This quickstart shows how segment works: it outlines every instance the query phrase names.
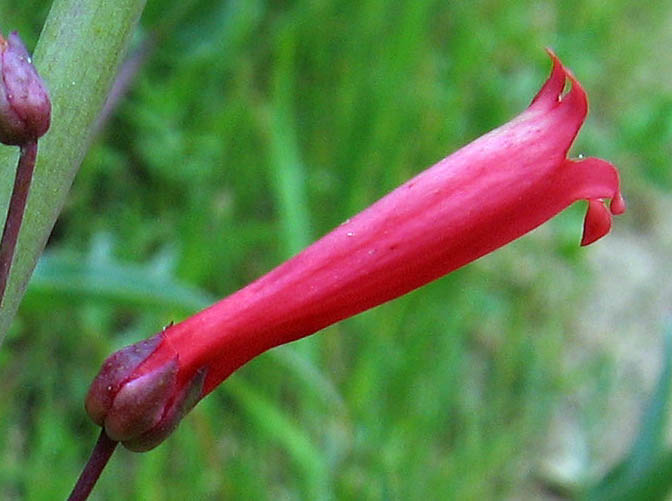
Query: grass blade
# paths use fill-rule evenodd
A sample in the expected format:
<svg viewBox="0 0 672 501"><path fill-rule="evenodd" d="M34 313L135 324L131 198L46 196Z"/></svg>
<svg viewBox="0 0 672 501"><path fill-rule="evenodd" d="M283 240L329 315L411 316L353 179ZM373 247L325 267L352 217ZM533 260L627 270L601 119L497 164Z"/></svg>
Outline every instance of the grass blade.
<svg viewBox="0 0 672 501"><path fill-rule="evenodd" d="M82 0L55 0L34 53L35 64L48 86L52 101L52 128L40 142L40 150L22 228L20 232L13 265L4 302L0 311L0 342L4 338L25 291L29 279L63 205L75 175L90 143L94 123L104 103L120 62L125 54L128 42L145 4L145 0L94 1ZM13 180L9 173L16 163L15 153L7 148L0 153L0 214L5 214Z"/></svg>

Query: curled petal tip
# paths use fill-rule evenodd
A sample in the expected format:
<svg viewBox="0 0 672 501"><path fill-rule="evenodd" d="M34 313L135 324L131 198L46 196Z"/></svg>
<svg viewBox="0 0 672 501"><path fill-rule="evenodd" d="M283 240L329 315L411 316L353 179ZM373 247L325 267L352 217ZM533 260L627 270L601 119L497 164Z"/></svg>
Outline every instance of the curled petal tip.
<svg viewBox="0 0 672 501"><path fill-rule="evenodd" d="M545 49L546 52L551 58L556 59L557 59L557 57L554 50L550 47L546 46Z"/></svg>
<svg viewBox="0 0 672 501"><path fill-rule="evenodd" d="M562 190L573 193L573 200L587 200L589 204L584 225L584 234L581 245L587 245L600 238L609 231L611 220L611 215L619 215L625 212L626 206L620 190L620 183L618 171L610 162L597 158L591 157L580 160L565 160L563 171L563 176L555 186ZM609 210L602 201L606 199L611 199Z"/></svg>
<svg viewBox="0 0 672 501"><path fill-rule="evenodd" d="M556 103L565 86L566 71L560 60L550 48L545 49L551 58L553 66L550 75L542 87L532 101L532 105L538 102L543 102Z"/></svg>
<svg viewBox="0 0 672 501"><path fill-rule="evenodd" d="M553 66L549 77L531 103L531 107L535 105L540 108L551 109L561 103L569 111L578 118L577 123L577 131L586 115L588 110L588 105L586 92L570 70L564 66L555 53L549 47L545 50L551 58ZM564 95L567 79L571 84L571 89Z"/></svg>
<svg viewBox="0 0 672 501"><path fill-rule="evenodd" d="M583 234L581 242L581 246L586 246L598 240L609 232L611 227L611 214L602 201L598 199L588 200L588 209L584 221L584 225Z"/></svg>
<svg viewBox="0 0 672 501"><path fill-rule="evenodd" d="M612 198L610 205L610 209L613 215L618 215L623 214L626 210L626 204L624 199L620 191Z"/></svg>

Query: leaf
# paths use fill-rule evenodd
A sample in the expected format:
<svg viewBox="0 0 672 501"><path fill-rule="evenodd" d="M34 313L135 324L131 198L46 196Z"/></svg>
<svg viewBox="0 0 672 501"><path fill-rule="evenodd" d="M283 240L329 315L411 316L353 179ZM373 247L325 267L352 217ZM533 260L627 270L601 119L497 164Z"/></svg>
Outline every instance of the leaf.
<svg viewBox="0 0 672 501"><path fill-rule="evenodd" d="M75 254L54 251L44 253L37 266L29 289L30 295L46 295L57 298L83 297L137 306L175 309L188 313L204 308L213 302L214 298L201 290L187 286L175 280L168 273L158 276L154 268L156 262L144 265L117 262L108 257L103 258L100 254L95 254L93 259L83 260Z"/></svg>
<svg viewBox="0 0 672 501"><path fill-rule="evenodd" d="M257 427L272 440L286 450L289 456L301 472L311 499L329 499L328 491L329 481L328 469L323 455L306 432L276 405L265 397L256 389L248 384L241 378L236 376L231 378L226 384L226 389L254 422Z"/></svg>
<svg viewBox="0 0 672 501"><path fill-rule="evenodd" d="M669 413L670 393L672 386L672 324L669 324L664 336L663 368L652 396L643 415L639 432L632 447L624 460L609 471L599 483L588 489L584 498L591 501L603 500L664 499L672 486L672 451L665 451L665 436Z"/></svg>
<svg viewBox="0 0 672 501"><path fill-rule="evenodd" d="M52 127L39 143L38 159L22 227L3 305L0 309L0 343L4 337L15 315L32 273L65 200L76 173L92 138L93 125L102 108L120 62L125 55L128 43L145 4L145 0L92 1L88 0L55 0L44 27L33 57L36 67L47 84L52 100ZM0 150L0 214L5 214L13 181L17 149L7 147Z"/></svg>

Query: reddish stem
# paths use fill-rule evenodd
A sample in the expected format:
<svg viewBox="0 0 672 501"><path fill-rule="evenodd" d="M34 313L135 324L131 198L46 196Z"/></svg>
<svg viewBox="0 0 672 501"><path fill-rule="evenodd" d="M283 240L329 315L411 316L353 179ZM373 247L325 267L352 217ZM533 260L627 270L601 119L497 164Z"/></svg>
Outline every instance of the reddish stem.
<svg viewBox="0 0 672 501"><path fill-rule="evenodd" d="M37 152L37 139L21 146L21 151L5 225L0 243L0 307L3 302L11 266L24 213L29 190L34 169Z"/></svg>
<svg viewBox="0 0 672 501"><path fill-rule="evenodd" d="M81 473L67 501L85 501L88 497L104 468L117 446L118 442L110 439L103 428L96 443L87 463Z"/></svg>

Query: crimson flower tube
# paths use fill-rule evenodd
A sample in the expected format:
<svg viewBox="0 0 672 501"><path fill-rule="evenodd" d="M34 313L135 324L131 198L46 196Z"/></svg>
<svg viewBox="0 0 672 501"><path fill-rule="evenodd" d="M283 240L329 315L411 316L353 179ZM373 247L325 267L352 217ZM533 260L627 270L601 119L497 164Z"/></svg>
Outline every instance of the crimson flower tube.
<svg viewBox="0 0 672 501"><path fill-rule="evenodd" d="M549 50L553 63L552 73L528 108L513 120L483 136L424 171L266 275L214 305L144 341L121 350L107 359L90 389L86 402L87 412L112 440L123 442L128 449L140 451L153 448L169 435L187 411L242 365L268 349L310 335L331 324L402 295L491 252L534 229L576 201L588 200L581 245L592 243L610 231L611 215L625 211L617 170L609 162L595 158L568 160L568 151L587 115L587 94L569 70ZM568 81L572 89L563 92Z"/></svg>

